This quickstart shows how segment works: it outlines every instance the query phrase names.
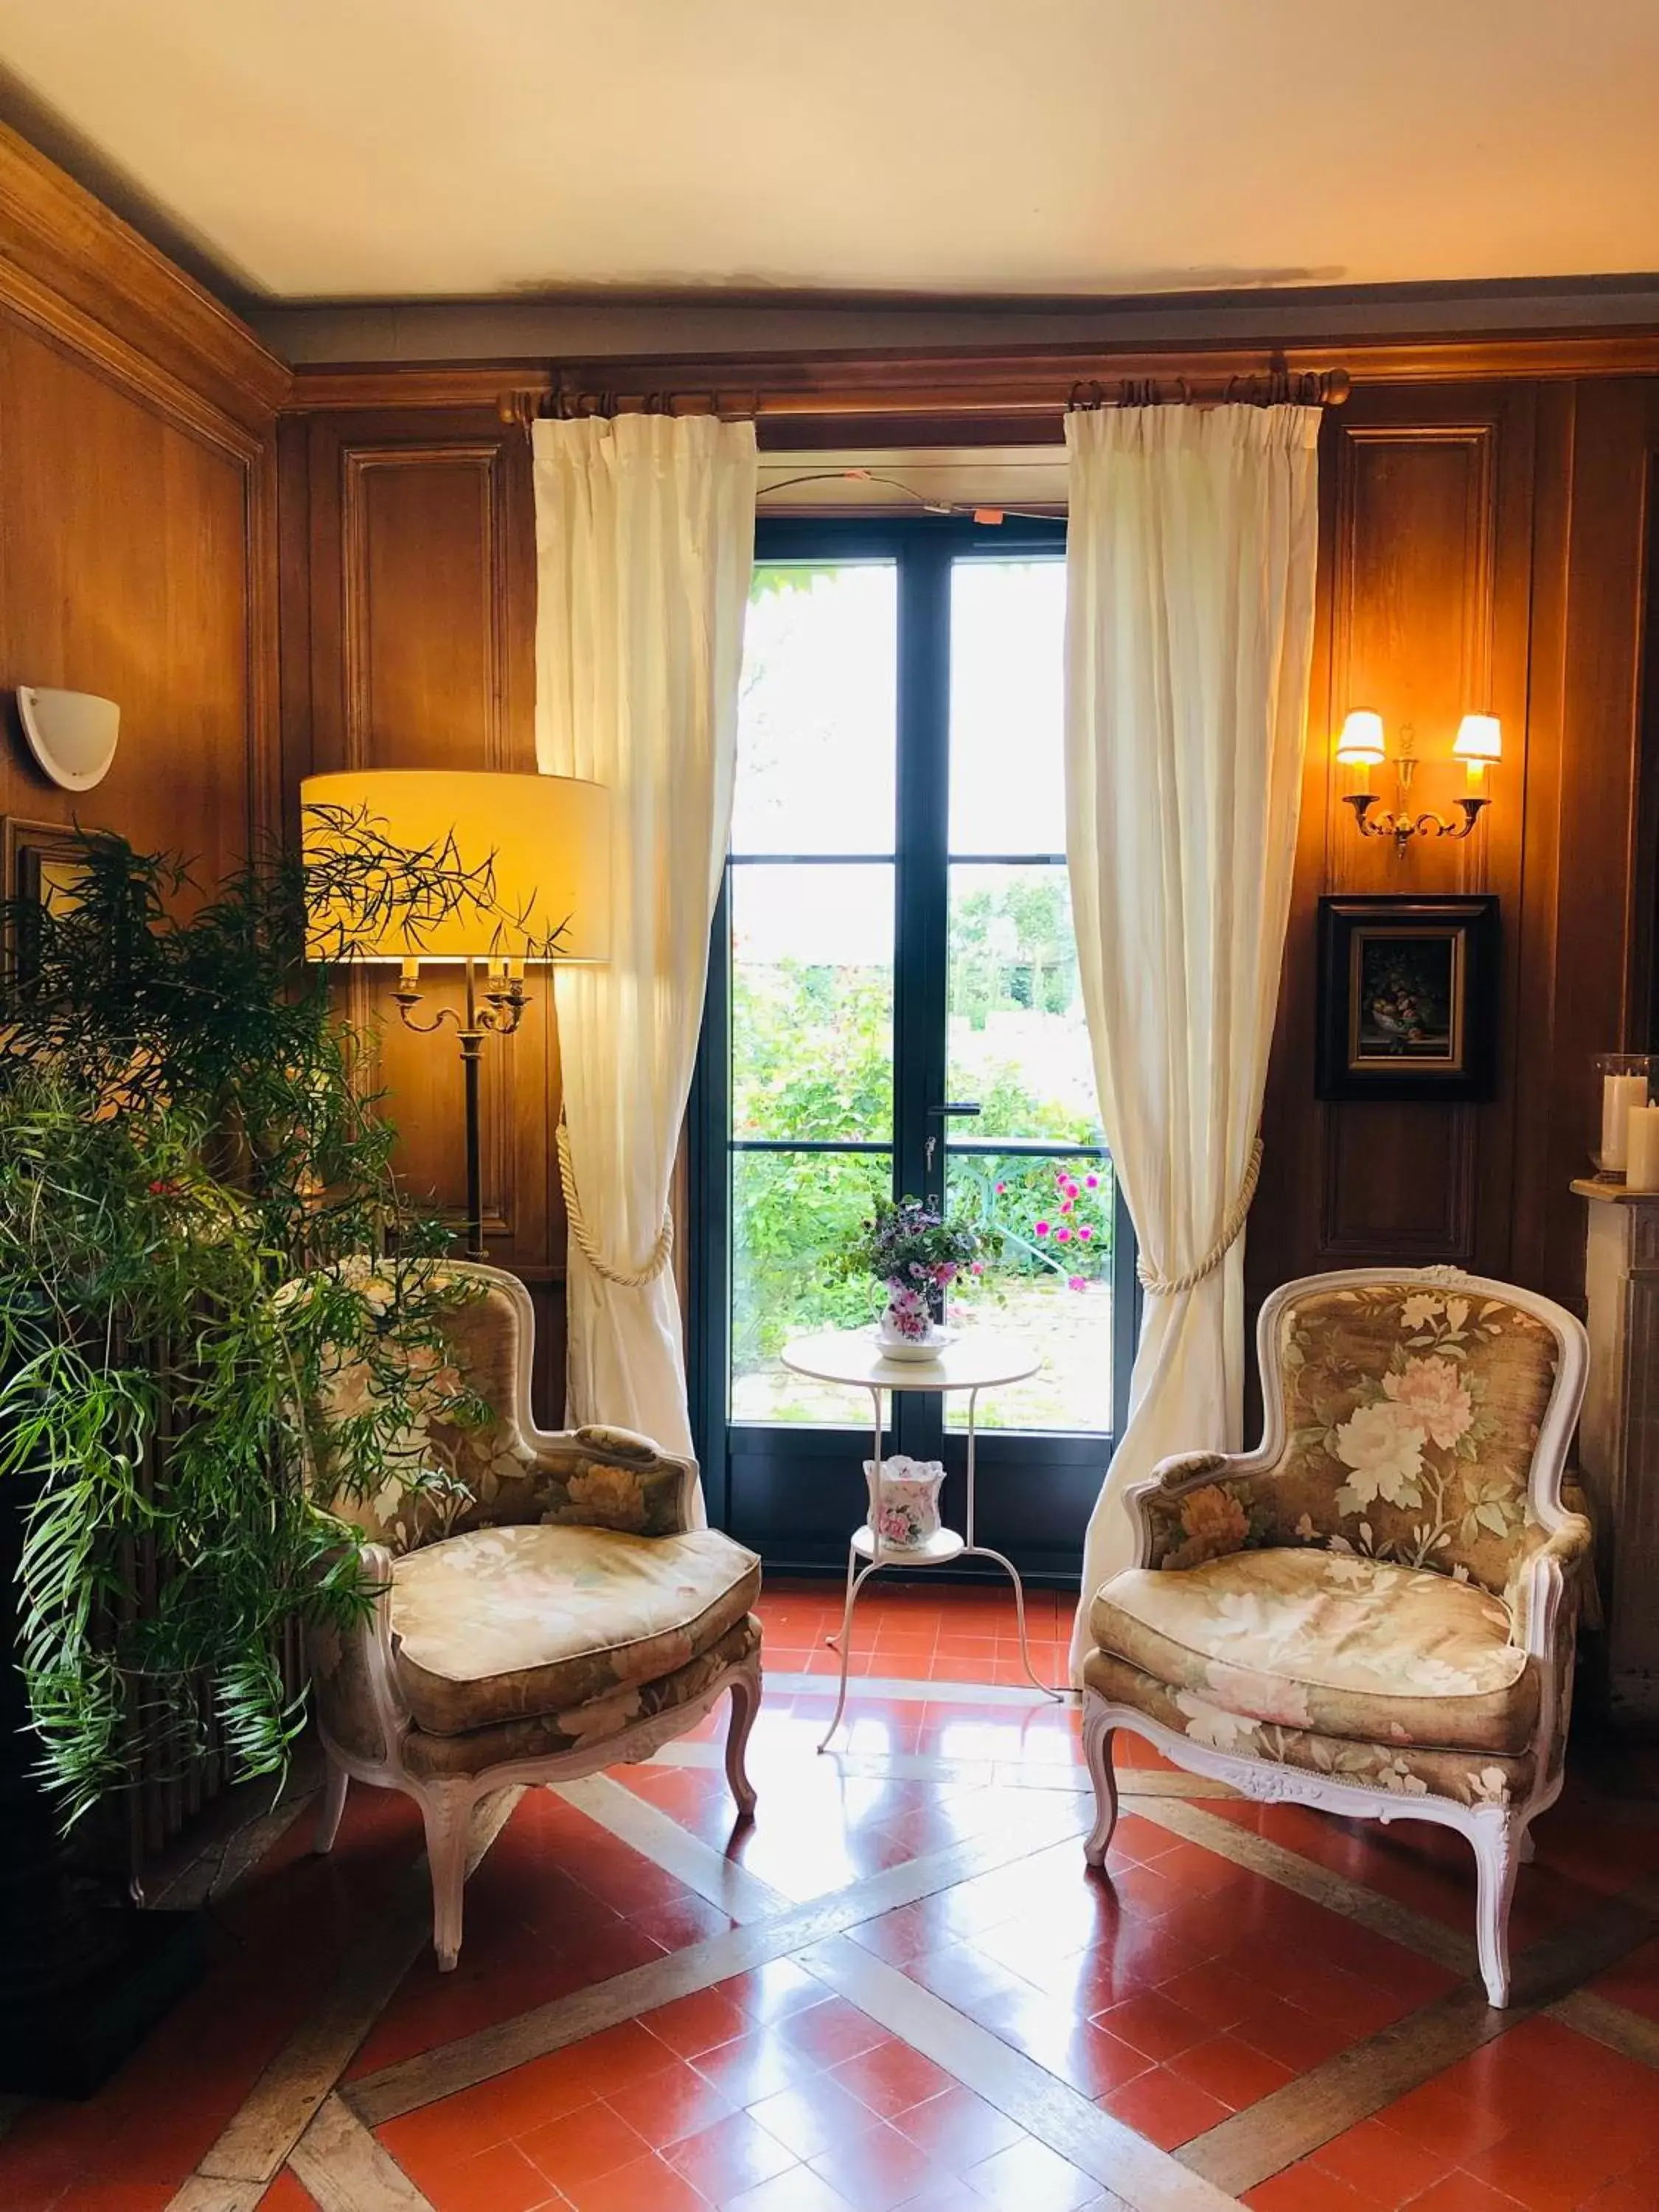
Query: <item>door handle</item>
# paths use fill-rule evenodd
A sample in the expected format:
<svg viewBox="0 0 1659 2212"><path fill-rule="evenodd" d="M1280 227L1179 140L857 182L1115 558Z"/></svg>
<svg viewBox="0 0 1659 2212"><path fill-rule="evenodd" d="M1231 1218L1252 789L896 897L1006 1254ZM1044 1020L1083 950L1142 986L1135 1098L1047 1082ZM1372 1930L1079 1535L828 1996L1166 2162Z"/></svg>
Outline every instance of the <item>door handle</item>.
<svg viewBox="0 0 1659 2212"><path fill-rule="evenodd" d="M976 1116L982 1111L980 1102L946 1102L930 1107L927 1110L930 1116L937 1118Z"/></svg>

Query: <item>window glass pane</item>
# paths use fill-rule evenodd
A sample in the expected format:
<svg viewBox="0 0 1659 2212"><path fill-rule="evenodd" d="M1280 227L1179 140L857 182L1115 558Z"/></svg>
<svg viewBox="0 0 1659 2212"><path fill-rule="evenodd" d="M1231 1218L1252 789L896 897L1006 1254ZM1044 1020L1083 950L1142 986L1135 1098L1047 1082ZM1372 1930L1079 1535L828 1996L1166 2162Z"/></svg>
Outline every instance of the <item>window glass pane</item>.
<svg viewBox="0 0 1659 2212"><path fill-rule="evenodd" d="M951 864L948 964L947 1096L981 1103L981 1115L957 1127L962 1137L1095 1143L1101 1138L1093 1066L1079 984L1067 872L1062 864L1012 867L981 863Z"/></svg>
<svg viewBox="0 0 1659 2212"><path fill-rule="evenodd" d="M951 570L949 839L951 853L1021 854L1064 853L1063 711L1065 567L1062 560L1011 562L963 558Z"/></svg>
<svg viewBox="0 0 1659 2212"><path fill-rule="evenodd" d="M860 1417L858 1395L792 1375L781 1367L777 1353L788 1339L825 1328L854 1326L877 1316L880 1286L861 1279L839 1279L836 1261L879 1194L890 1194L892 1174L887 1154L735 1152L732 1156L732 1419L738 1421L856 1424Z"/></svg>
<svg viewBox="0 0 1659 2212"><path fill-rule="evenodd" d="M730 871L732 930L732 1133L738 1138L888 1140L892 1129L892 1046L895 890L892 865L733 866Z"/></svg>
<svg viewBox="0 0 1659 2212"><path fill-rule="evenodd" d="M797 563L759 565L755 571L745 628L732 846L736 853L892 853L895 836L896 571L892 562Z"/></svg>
<svg viewBox="0 0 1659 2212"><path fill-rule="evenodd" d="M960 1279L960 1295L953 1285L952 1311L1032 1340L1043 1351L1044 1369L1024 1382L981 1395L976 1419L982 1428L1109 1432L1112 1423L1112 1269L1115 1194L1111 1162L1103 1155L1060 1159L1028 1153L980 1154L953 1152L948 1161L947 1186L951 1211L996 1233L999 1255L981 1277ZM951 1426L965 1426L966 1405L947 1396L945 1418Z"/></svg>

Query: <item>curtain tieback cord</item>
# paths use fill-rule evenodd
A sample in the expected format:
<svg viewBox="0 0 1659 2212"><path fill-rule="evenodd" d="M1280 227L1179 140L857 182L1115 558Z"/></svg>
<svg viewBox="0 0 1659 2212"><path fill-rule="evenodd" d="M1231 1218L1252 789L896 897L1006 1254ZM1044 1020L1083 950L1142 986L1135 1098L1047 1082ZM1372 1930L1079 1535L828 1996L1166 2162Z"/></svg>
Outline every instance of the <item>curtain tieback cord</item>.
<svg viewBox="0 0 1659 2212"><path fill-rule="evenodd" d="M1174 1297L1191 1290L1218 1267L1243 1229L1256 1188L1263 1156L1263 1140L1259 1134L1255 1139L1242 1187L1218 1238L1200 1263L1178 1276L1162 1276L1150 1268L1144 1256L1137 1260L1137 1274L1143 1287L1151 1296Z"/></svg>
<svg viewBox="0 0 1659 2212"><path fill-rule="evenodd" d="M585 1220L578 1196L566 1122L562 1115L556 1129L556 1148L561 1184L566 1206L569 1234L593 1272L606 1282L623 1288L645 1288L664 1272L673 1253L674 1234L672 1203L665 1206L662 1224L651 1252L643 1267L635 1271L617 1269L603 1258Z"/></svg>

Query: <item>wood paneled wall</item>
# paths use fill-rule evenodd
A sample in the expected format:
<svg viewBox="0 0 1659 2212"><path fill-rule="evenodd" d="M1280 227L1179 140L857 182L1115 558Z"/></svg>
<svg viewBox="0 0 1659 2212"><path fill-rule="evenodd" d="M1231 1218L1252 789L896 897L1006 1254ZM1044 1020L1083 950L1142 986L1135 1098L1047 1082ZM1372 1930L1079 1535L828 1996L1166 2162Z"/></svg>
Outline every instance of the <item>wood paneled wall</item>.
<svg viewBox="0 0 1659 2212"><path fill-rule="evenodd" d="M1346 1263L1449 1261L1506 1276L1581 1304L1584 1223L1566 1186L1587 1158L1593 1054L1647 1042L1653 830L1642 813L1638 717L1645 489L1659 436L1659 383L1589 380L1362 386L1327 419L1322 455L1321 601L1297 866L1265 1125L1264 1170L1250 1224L1247 1270L1255 1298L1291 1274ZM1504 916L1499 1069L1496 1096L1486 1104L1319 1103L1313 1095L1316 907L1322 893L1479 890L1498 893ZM1357 787L1333 757L1334 736L1351 707L1380 710L1392 741L1411 727L1419 759L1413 803L1446 811L1464 784L1449 744L1463 712L1495 711L1504 724L1504 759L1488 786L1493 801L1468 841L1361 839L1342 794ZM1370 783L1391 804L1393 772Z"/></svg>
<svg viewBox="0 0 1659 2212"><path fill-rule="evenodd" d="M526 440L488 410L333 413L291 421L283 428L280 501L283 554L282 646L284 786L291 807L304 775L344 768L434 767L533 771L534 522ZM492 1259L525 1279L538 1309L535 1393L538 1418L554 1425L562 1418L564 1221L552 1139L560 1096L556 1030L544 978L514 1037L487 1042L483 1060L481 1127L486 1244ZM379 1078L400 1132L399 1164L410 1188L460 1214L465 1199L461 1065L453 1031L416 1036L400 1028L389 988L365 981L357 1001L379 1037ZM433 1006L459 990L438 970L428 978Z"/></svg>
<svg viewBox="0 0 1659 2212"><path fill-rule="evenodd" d="M189 854L205 884L240 857L276 807L274 418L288 373L207 295L9 132L0 131L0 680L8 727L0 755L0 811L11 817L112 827L143 847ZM121 705L120 746L106 781L78 799L50 783L27 753L10 694L22 683L107 695Z"/></svg>

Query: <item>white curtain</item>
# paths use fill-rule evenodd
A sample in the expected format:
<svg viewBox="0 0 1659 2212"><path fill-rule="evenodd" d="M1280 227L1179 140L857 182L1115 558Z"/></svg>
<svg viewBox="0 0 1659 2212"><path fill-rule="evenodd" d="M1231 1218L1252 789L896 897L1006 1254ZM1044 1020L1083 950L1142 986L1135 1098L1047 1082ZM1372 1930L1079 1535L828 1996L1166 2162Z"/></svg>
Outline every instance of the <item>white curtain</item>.
<svg viewBox="0 0 1659 2212"><path fill-rule="evenodd" d="M1122 1493L1169 1454L1240 1447L1243 1357L1242 1229L1259 1159L1258 1132L1291 891L1314 622L1318 409L1234 406L1107 408L1068 416L1067 847L1080 971L1105 1133L1139 1240L1146 1304L1125 1426L1088 1528L1073 1664L1080 1665L1091 1593L1132 1558L1132 1530Z"/></svg>
<svg viewBox="0 0 1659 2212"><path fill-rule="evenodd" d="M555 970L566 1126L560 1139L570 1212L567 1419L630 1426L672 1451L690 1455L681 1318L672 1261L669 1197L704 1002L709 929L729 836L743 632L752 565L757 465L753 424L629 414L611 421L537 422L533 446L538 559L537 744L541 770L593 778L611 791L613 835L611 951L607 964Z"/></svg>

